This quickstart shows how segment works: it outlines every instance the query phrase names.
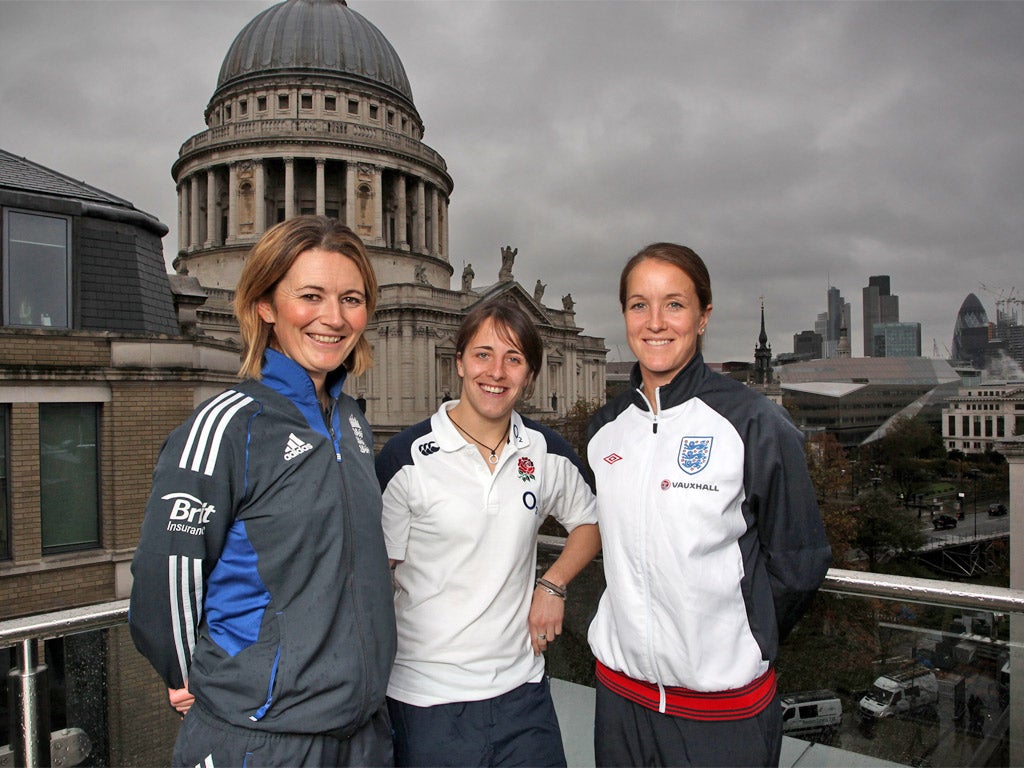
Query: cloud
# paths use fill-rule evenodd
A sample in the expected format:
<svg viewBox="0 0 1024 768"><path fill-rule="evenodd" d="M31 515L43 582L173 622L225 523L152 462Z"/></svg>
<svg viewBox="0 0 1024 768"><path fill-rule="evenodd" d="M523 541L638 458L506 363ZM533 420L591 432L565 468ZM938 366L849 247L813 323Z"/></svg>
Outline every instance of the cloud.
<svg viewBox="0 0 1024 768"><path fill-rule="evenodd" d="M673 240L693 246L709 263L716 298L706 355L712 360L752 360L764 295L769 336L776 352L789 351L793 334L812 327L832 284L852 303L851 347L862 351L860 293L870 274L890 274L903 320L922 322L924 354L948 345L957 309L966 294L975 291L993 314L995 297L978 286L1021 287L1024 198L1024 46L1024 3L507 2L351 0L348 5L382 29L404 62L429 145L443 154L455 184L449 217L455 284L464 262L472 262L480 283L496 279L502 244L519 247L515 276L529 288L539 276L548 286L548 302L571 291L579 323L616 351L626 349L616 300L618 271L630 254L654 240ZM204 129L203 111L214 89L221 61L236 33L270 2L108 2L0 3L0 44L5 68L0 87L0 139L4 148L124 197L176 229L176 195L169 170L183 141ZM164 241L168 258L177 249L174 231Z"/></svg>

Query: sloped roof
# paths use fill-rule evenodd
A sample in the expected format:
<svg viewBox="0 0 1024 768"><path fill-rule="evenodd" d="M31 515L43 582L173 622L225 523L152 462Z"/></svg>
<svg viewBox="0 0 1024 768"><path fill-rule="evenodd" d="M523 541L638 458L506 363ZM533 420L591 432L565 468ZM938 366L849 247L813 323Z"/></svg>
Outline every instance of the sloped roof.
<svg viewBox="0 0 1024 768"><path fill-rule="evenodd" d="M126 200L33 162L0 149L0 188L8 189L70 199L94 202L134 210L134 206Z"/></svg>
<svg viewBox="0 0 1024 768"><path fill-rule="evenodd" d="M946 382L959 381L960 377L945 360L920 357L868 357L864 358L841 358L810 360L778 367L775 372L782 386L800 383L821 382L873 384L935 385Z"/></svg>

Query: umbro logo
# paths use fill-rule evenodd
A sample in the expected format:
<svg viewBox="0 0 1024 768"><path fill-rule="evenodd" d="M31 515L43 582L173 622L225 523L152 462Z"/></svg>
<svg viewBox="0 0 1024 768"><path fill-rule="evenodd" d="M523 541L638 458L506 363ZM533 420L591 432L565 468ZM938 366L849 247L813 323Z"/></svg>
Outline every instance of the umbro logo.
<svg viewBox="0 0 1024 768"><path fill-rule="evenodd" d="M290 433L284 453L284 459L288 461L314 448L310 443L305 442L298 437L294 433Z"/></svg>
<svg viewBox="0 0 1024 768"><path fill-rule="evenodd" d="M429 442L419 445L418 448L419 451L422 455L427 456L433 454L440 450L438 445L433 441L427 441Z"/></svg>
<svg viewBox="0 0 1024 768"><path fill-rule="evenodd" d="M603 461L611 465L623 459L622 457L615 453L612 453L605 457L604 457Z"/></svg>

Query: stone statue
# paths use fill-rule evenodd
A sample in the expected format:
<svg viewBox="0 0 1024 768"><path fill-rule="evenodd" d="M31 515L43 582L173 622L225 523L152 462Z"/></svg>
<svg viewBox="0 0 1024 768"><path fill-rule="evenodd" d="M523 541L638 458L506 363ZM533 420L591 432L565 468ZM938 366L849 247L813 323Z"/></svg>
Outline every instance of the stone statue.
<svg viewBox="0 0 1024 768"><path fill-rule="evenodd" d="M533 297L537 303L541 303L546 285L538 278L535 285Z"/></svg>
<svg viewBox="0 0 1024 768"><path fill-rule="evenodd" d="M513 279L512 270L515 258L518 252L517 248L514 249L510 246L501 247L501 266L498 277L500 282L509 281Z"/></svg>
<svg viewBox="0 0 1024 768"><path fill-rule="evenodd" d="M465 266L462 275L462 292L468 292L472 290L472 282L475 277L475 273L472 267L471 262Z"/></svg>
<svg viewBox="0 0 1024 768"><path fill-rule="evenodd" d="M562 299L563 309L566 311L571 312L574 310L574 306L575 302L572 298L571 293L567 293Z"/></svg>
<svg viewBox="0 0 1024 768"><path fill-rule="evenodd" d="M429 284L427 277L425 265L420 264L415 266L415 279L417 283L424 284Z"/></svg>

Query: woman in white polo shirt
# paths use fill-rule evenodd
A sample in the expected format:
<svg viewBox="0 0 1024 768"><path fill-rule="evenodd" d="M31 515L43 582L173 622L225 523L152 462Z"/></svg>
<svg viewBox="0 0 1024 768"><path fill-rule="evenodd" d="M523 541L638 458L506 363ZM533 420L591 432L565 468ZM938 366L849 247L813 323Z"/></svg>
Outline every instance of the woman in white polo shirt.
<svg viewBox="0 0 1024 768"><path fill-rule="evenodd" d="M492 302L481 305L466 315L456 339L457 367L462 383L461 399L444 402L436 414L389 440L376 461L384 501L383 524L388 555L395 570L398 652L387 694L395 732L395 757L397 766L529 765L565 766L565 758L541 654L562 631L566 586L600 549L593 494L578 456L556 432L520 416L513 408L528 392L542 361L542 342L528 315L513 304ZM552 515L570 532L562 554L540 579L536 579L536 538L546 516Z"/></svg>

